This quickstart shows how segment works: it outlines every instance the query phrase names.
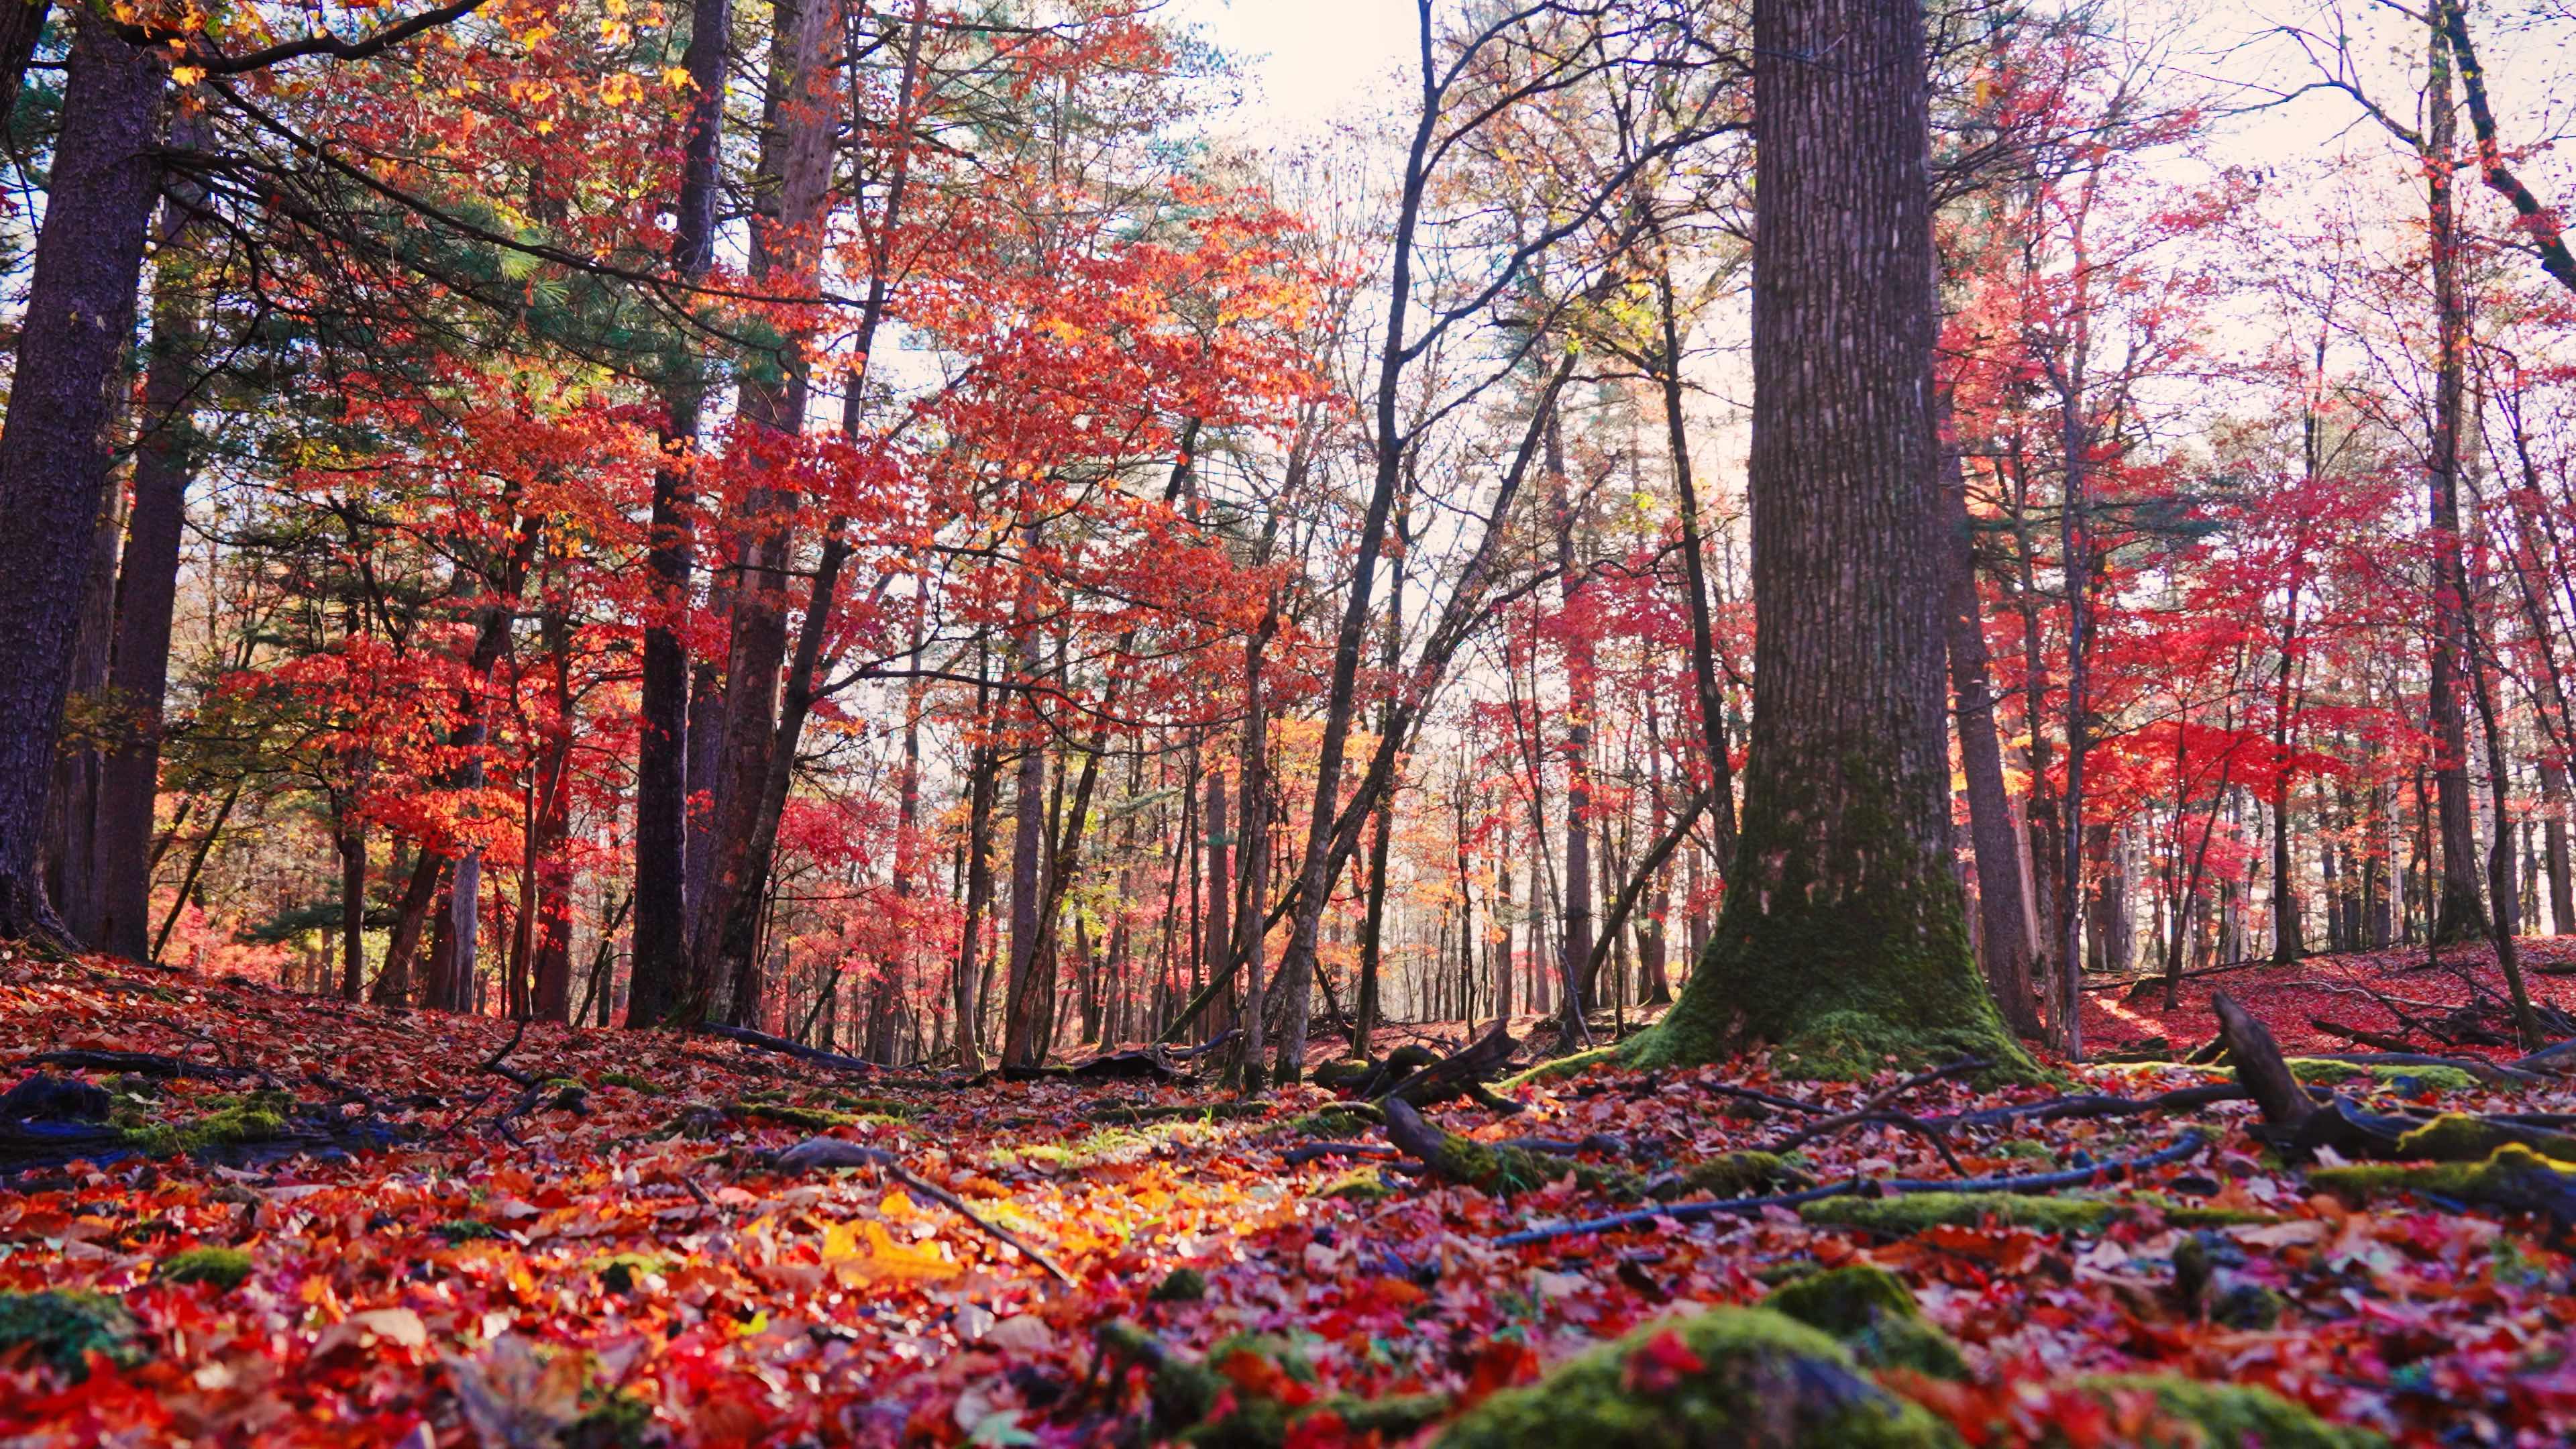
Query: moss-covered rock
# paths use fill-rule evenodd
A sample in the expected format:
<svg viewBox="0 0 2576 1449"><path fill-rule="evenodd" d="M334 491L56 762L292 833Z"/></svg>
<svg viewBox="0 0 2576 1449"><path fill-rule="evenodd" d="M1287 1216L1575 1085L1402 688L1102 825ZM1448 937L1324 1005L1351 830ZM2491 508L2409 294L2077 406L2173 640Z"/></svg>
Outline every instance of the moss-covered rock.
<svg viewBox="0 0 2576 1449"><path fill-rule="evenodd" d="M1854 1264L1794 1279L1763 1300L1762 1306L1823 1330L1844 1344L1861 1364L1872 1369L1905 1368L1934 1378L1965 1379L1968 1369L1955 1344L1941 1331L1922 1320L1913 1295L1891 1272L1872 1264Z"/></svg>
<svg viewBox="0 0 2576 1449"><path fill-rule="evenodd" d="M253 1268L252 1255L240 1249L216 1246L202 1246L180 1252L163 1259L156 1265L155 1276L163 1281L182 1284L203 1283L212 1285L220 1292L228 1292L247 1279Z"/></svg>
<svg viewBox="0 0 2576 1449"><path fill-rule="evenodd" d="M621 1088L649 1096L659 1096L664 1094L664 1089L649 1079L624 1071L611 1071L598 1074L597 1081L600 1086Z"/></svg>
<svg viewBox="0 0 2576 1449"><path fill-rule="evenodd" d="M2358 1200L2399 1193L2432 1194L2510 1211L2548 1212L2564 1221L2576 1219L2576 1165L2555 1161L2518 1142L2500 1147L2481 1162L2371 1163L2311 1170L2308 1178L2310 1186Z"/></svg>
<svg viewBox="0 0 2576 1449"><path fill-rule="evenodd" d="M1803 1277L1776 1289L1761 1305L1842 1338L1867 1328L1884 1317L1915 1317L1919 1308L1910 1290L1893 1273L1875 1264L1857 1263Z"/></svg>
<svg viewBox="0 0 2576 1449"><path fill-rule="evenodd" d="M1152 1301L1168 1303L1181 1302L1199 1302L1205 1298L1207 1286L1204 1275L1198 1270L1186 1267L1172 1269L1149 1295Z"/></svg>
<svg viewBox="0 0 2576 1449"><path fill-rule="evenodd" d="M1310 1395L1316 1379L1311 1363L1292 1341L1273 1335L1235 1335L1214 1345L1203 1363L1171 1349L1133 1325L1112 1322L1097 1331L1104 1352L1115 1358L1147 1365L1154 1428L1161 1434L1204 1449L1280 1449L1300 1427L1323 1428L1310 1422L1328 1415L1351 1437L1375 1433L1389 1443L1410 1435L1448 1412L1449 1400L1441 1395L1407 1395L1375 1400Z"/></svg>
<svg viewBox="0 0 2576 1449"><path fill-rule="evenodd" d="M37 1292L0 1292L0 1354L23 1349L29 1356L79 1380L88 1377L88 1356L95 1353L124 1368L139 1365L148 1356L138 1341L139 1324L117 1299L98 1293L77 1291L41 1291Z"/></svg>
<svg viewBox="0 0 2576 1449"><path fill-rule="evenodd" d="M2171 1375L2098 1375L2077 1380L2077 1390L2114 1402L2152 1401L2155 1421L2136 1449L2236 1449L2240 1446L2260 1446L2264 1449L2378 1449L2388 1441L2370 1430L2329 1424L2306 1409L2261 1388L2207 1383ZM2064 1441L2053 1438L2042 1443L2054 1446Z"/></svg>
<svg viewBox="0 0 2576 1449"><path fill-rule="evenodd" d="M1809 1446L1825 1449L1950 1449L1961 1442L1955 1432L1921 1408L1881 1389L1867 1378L1847 1350L1820 1330L1764 1308L1727 1308L1669 1325L1651 1326L1572 1360L1535 1385L1492 1395L1448 1427L1435 1442L1442 1449L1526 1449L1530 1446L1575 1446L1579 1449L1753 1449L1757 1446Z"/></svg>
<svg viewBox="0 0 2576 1449"><path fill-rule="evenodd" d="M1694 1164L1660 1187L1655 1196L1668 1198L1703 1192L1725 1199L1806 1186L1812 1180L1778 1154L1751 1150L1732 1151Z"/></svg>

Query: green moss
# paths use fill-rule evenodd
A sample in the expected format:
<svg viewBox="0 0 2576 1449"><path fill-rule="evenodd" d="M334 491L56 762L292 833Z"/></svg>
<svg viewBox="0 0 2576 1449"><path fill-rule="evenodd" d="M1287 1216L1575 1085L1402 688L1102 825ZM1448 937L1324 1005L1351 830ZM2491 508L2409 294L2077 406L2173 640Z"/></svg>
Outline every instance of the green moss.
<svg viewBox="0 0 2576 1449"><path fill-rule="evenodd" d="M656 1442L652 1405L622 1392L609 1392L570 1426L563 1430L557 1442L563 1449L643 1449Z"/></svg>
<svg viewBox="0 0 2576 1449"><path fill-rule="evenodd" d="M1625 1170L1587 1164L1568 1158L1505 1145L1480 1143L1444 1130L1440 1147L1428 1164L1444 1179L1500 1196L1530 1190L1554 1182L1571 1172L1578 1186L1587 1192L1627 1199L1643 1196L1643 1181Z"/></svg>
<svg viewBox="0 0 2576 1449"><path fill-rule="evenodd" d="M1506 1091L1522 1086L1563 1079L1578 1075L1594 1066L1617 1061L1623 1050L1620 1045L1608 1045L1543 1062L1497 1083L1497 1090Z"/></svg>
<svg viewBox="0 0 2576 1449"><path fill-rule="evenodd" d="M1801 1278L1774 1291L1761 1306L1821 1329L1839 1338L1858 1332L1884 1317L1915 1317L1919 1311L1913 1295L1893 1273L1874 1264L1853 1264Z"/></svg>
<svg viewBox="0 0 2576 1449"><path fill-rule="evenodd" d="M1793 1279L1766 1298L1761 1306L1823 1330L1842 1342L1862 1365L1874 1369L1902 1367L1935 1378L1964 1379L1968 1370L1955 1344L1938 1329L1922 1321L1913 1295L1893 1274L1875 1265L1856 1264Z"/></svg>
<svg viewBox="0 0 2576 1449"><path fill-rule="evenodd" d="M1972 1056L1990 1063L1994 1079L2037 1080L2042 1074L2001 1021L1971 956L1954 862L1911 830L1908 796L1948 798L1935 782L1908 779L1895 740L1854 736L1839 741L1799 741L1800 754L1817 768L1750 772L1738 860L1757 862L1754 878L1727 892L1715 932L1676 1004L1655 1026L1626 1043L1622 1059L1638 1067L1707 1065L1755 1043L1769 1043L1781 1068L1803 1077L1862 1078L1894 1066L1920 1069Z"/></svg>
<svg viewBox="0 0 2576 1449"><path fill-rule="evenodd" d="M2223 1326L2244 1331L2265 1331L2277 1326L2287 1306L2281 1294L2266 1285L2239 1279L2227 1283L2209 1302L2207 1312L2210 1320Z"/></svg>
<svg viewBox="0 0 2576 1449"><path fill-rule="evenodd" d="M651 1254L623 1253L596 1260L591 1265L602 1286L610 1292L623 1296L630 1296L637 1291L641 1279L663 1272L668 1265L665 1259Z"/></svg>
<svg viewBox="0 0 2576 1449"><path fill-rule="evenodd" d="M163 1281L182 1284L201 1283L213 1284L220 1292L228 1292L242 1283L252 1271L253 1261L249 1253L236 1248L203 1246L177 1253L160 1261L155 1268L155 1276Z"/></svg>
<svg viewBox="0 0 2576 1449"><path fill-rule="evenodd" d="M1990 1149L1991 1155L2002 1158L2043 1163L2054 1163L2056 1154L2046 1144L2033 1140L2017 1138L1996 1144Z"/></svg>
<svg viewBox="0 0 2576 1449"><path fill-rule="evenodd" d="M2395 1154L2403 1158L2443 1162L2480 1162L2505 1145L2520 1143L2549 1158L2576 1164L2576 1136L2544 1130L2497 1123L2466 1114L2444 1114L2401 1136Z"/></svg>
<svg viewBox="0 0 2576 1449"><path fill-rule="evenodd" d="M2139 1442L2140 1449L2233 1449L2245 1445L2259 1445L2266 1449L2375 1449L2388 1441L2370 1430L2329 1424L2306 1409L2258 1387L2206 1383L2170 1375L2098 1375L2076 1380L2077 1390L2106 1400L2151 1397L2161 1423ZM2063 1443L2054 1437L2045 1444Z"/></svg>
<svg viewBox="0 0 2576 1449"><path fill-rule="evenodd" d="M1657 1195L1670 1197L1703 1191L1722 1199L1758 1194L1776 1188L1804 1185L1810 1179L1778 1154L1748 1150L1725 1153L1692 1165Z"/></svg>
<svg viewBox="0 0 2576 1449"><path fill-rule="evenodd" d="M41 1291L37 1292L0 1292L0 1353L25 1348L31 1357L79 1380L88 1377L88 1355L95 1353L122 1367L137 1367L148 1355L137 1341L139 1325L119 1301L103 1294L78 1291Z"/></svg>
<svg viewBox="0 0 2576 1449"><path fill-rule="evenodd" d="M262 1143L278 1140L288 1135L292 1096L281 1090L262 1090L243 1094L221 1094L208 1099L209 1112L189 1122L148 1124L129 1128L126 1133L128 1143L149 1156L170 1156L218 1146Z"/></svg>
<svg viewBox="0 0 2576 1449"><path fill-rule="evenodd" d="M1350 1170L1317 1189L1311 1196L1341 1199L1361 1203L1382 1201L1393 1196L1393 1192L1376 1168L1364 1166Z"/></svg>
<svg viewBox="0 0 2576 1449"><path fill-rule="evenodd" d="M2447 1092L2475 1090L2481 1085L2477 1076L2464 1069L2443 1065L2362 1064L2314 1058L2294 1057L2287 1060L2295 1080L2308 1085L2335 1085L2367 1080L2377 1086L2409 1086L2415 1089Z"/></svg>
<svg viewBox="0 0 2576 1449"><path fill-rule="evenodd" d="M429 1231L446 1239L451 1245L468 1241L497 1240L504 1236L500 1231L481 1221L468 1219L456 1219L432 1225Z"/></svg>
<svg viewBox="0 0 2576 1449"><path fill-rule="evenodd" d="M664 1094L664 1089L647 1078L621 1071L611 1071L598 1074L597 1080L600 1086L624 1088L648 1096L660 1096Z"/></svg>
<svg viewBox="0 0 2576 1449"><path fill-rule="evenodd" d="M1315 1085L1337 1092L1353 1089L1366 1080L1375 1069L1372 1063L1364 1059L1352 1058L1326 1062L1314 1069L1311 1079Z"/></svg>
<svg viewBox="0 0 2576 1449"><path fill-rule="evenodd" d="M1836 1446L1840 1449L1952 1449L1960 1438L1926 1411L1875 1386L1845 1349L1819 1330L1765 1309L1727 1308L1673 1324L1650 1326L1566 1363L1538 1384L1492 1395L1448 1427L1435 1442L1442 1449L1525 1449L1529 1446L1578 1446L1582 1449L1754 1449L1759 1446ZM1666 1334L1672 1335L1689 1356L1670 1354Z"/></svg>
<svg viewBox="0 0 2576 1449"><path fill-rule="evenodd" d="M2310 1186L2357 1199L2407 1192L2447 1197L2511 1211L2563 1211L2576 1196L2576 1167L2552 1160L2517 1142L2499 1148L2482 1162L2373 1163L2312 1170L2308 1178Z"/></svg>
<svg viewBox="0 0 2576 1449"><path fill-rule="evenodd" d="M1288 1130L1297 1134L1330 1139L1351 1137L1382 1125L1385 1119L1382 1109L1370 1103L1349 1102L1330 1105L1287 1123Z"/></svg>
<svg viewBox="0 0 2576 1449"><path fill-rule="evenodd" d="M1156 1287L1149 1296L1154 1302L1198 1302L1204 1300L1207 1288L1205 1277L1199 1270L1183 1267L1172 1270Z"/></svg>
<svg viewBox="0 0 2576 1449"><path fill-rule="evenodd" d="M1802 1204L1799 1215L1810 1223L1860 1228L1898 1236L1912 1235L1934 1226L1976 1226L1988 1222L2052 1232L2071 1233L2098 1231L2117 1215L2117 1206L2106 1201L2003 1193L1922 1192L1875 1199L1846 1196Z"/></svg>
<svg viewBox="0 0 2576 1449"><path fill-rule="evenodd" d="M745 1099L734 1104L727 1110L733 1116L771 1122L819 1132L842 1126L856 1125L859 1119L848 1113L778 1102Z"/></svg>

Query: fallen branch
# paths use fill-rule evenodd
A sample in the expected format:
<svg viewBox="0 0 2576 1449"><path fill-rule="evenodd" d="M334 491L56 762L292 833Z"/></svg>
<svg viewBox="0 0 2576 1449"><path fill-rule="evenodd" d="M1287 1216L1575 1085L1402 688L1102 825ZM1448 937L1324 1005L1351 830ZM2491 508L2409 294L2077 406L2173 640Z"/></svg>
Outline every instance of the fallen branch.
<svg viewBox="0 0 2576 1449"><path fill-rule="evenodd" d="M198 1063L155 1053L90 1049L72 1049L39 1053L23 1060L21 1066L54 1066L73 1070L110 1071L162 1078L187 1078L228 1081L257 1074L251 1068Z"/></svg>
<svg viewBox="0 0 2576 1449"><path fill-rule="evenodd" d="M2240 1084L2224 1083L2179 1088L2148 1098L2131 1098L2099 1094L2067 1096L1928 1119L1933 1125L1945 1128L1997 1126L2016 1121L2041 1122L2074 1119L2107 1118L2195 1108L2223 1101L2244 1099L2249 1095Z"/></svg>
<svg viewBox="0 0 2576 1449"><path fill-rule="evenodd" d="M1866 1121L1901 1126L1929 1139L1954 1171L1965 1171L1942 1137L1941 1130L1918 1118L1889 1110L1889 1104L1915 1089L1942 1080L1986 1069L1989 1063L1971 1058L1907 1078L1871 1096L1857 1109L1822 1118L1761 1149L1782 1156L1811 1141Z"/></svg>
<svg viewBox="0 0 2576 1449"><path fill-rule="evenodd" d="M1378 1093L1374 1099L1382 1103L1399 1100L1416 1107L1428 1106L1451 1097L1466 1095L1497 1111L1519 1112L1522 1104L1503 1099L1484 1087L1482 1078L1506 1065L1519 1045L1508 1034L1508 1020L1498 1019L1492 1028L1478 1040L1402 1079Z"/></svg>
<svg viewBox="0 0 2576 1449"><path fill-rule="evenodd" d="M2499 1064L2476 1058L2433 1055L2413 1052L2315 1053L2306 1059L2361 1066L2422 1067L2446 1067L2461 1070L2493 1084L2523 1086L2536 1085L2542 1080L2541 1076L2512 1064Z"/></svg>
<svg viewBox="0 0 2576 1449"><path fill-rule="evenodd" d="M2394 1052L2411 1053L2416 1044L2401 1036L2368 1030L2348 1025L2326 1018L2311 1016L2307 1019L2316 1030L2363 1045Z"/></svg>
<svg viewBox="0 0 2576 1449"><path fill-rule="evenodd" d="M834 1138L814 1138L781 1151L773 1161L783 1171L802 1172L842 1167L875 1166L904 1183L909 1188L937 1201L998 1241L1020 1252L1065 1286L1073 1286L1074 1279L1048 1255L1009 1229L978 1213L955 1194L913 1172L891 1152Z"/></svg>
<svg viewBox="0 0 2576 1449"><path fill-rule="evenodd" d="M1618 1231L1667 1221L1684 1222L1800 1204L1859 1193L1888 1196L1927 1192L1992 1192L2037 1193L2090 1185L2098 1178L2115 1182L2137 1171L2187 1160L2207 1146L2207 1135L2192 1128L2172 1145L2139 1157L2049 1173L1952 1181L1858 1178L1805 1191L1754 1198L1726 1199L1629 1212L1586 1221L1525 1229L1495 1240L1498 1247L1517 1247L1577 1235Z"/></svg>
<svg viewBox="0 0 2576 1449"><path fill-rule="evenodd" d="M536 1089L539 1080L533 1075L507 1067L504 1063L524 1038L528 1025L528 1019L523 1017L519 1021L510 1039L495 1054L478 1064L478 1070L498 1075L532 1092Z"/></svg>
<svg viewBox="0 0 2576 1449"><path fill-rule="evenodd" d="M808 1046L785 1038L745 1028L713 1023L701 1023L695 1030L747 1046L784 1055L858 1075L875 1075L881 1070L879 1066L863 1059Z"/></svg>
<svg viewBox="0 0 2576 1449"><path fill-rule="evenodd" d="M1400 1155L1398 1149L1382 1143L1330 1141L1307 1144L1282 1154L1283 1165L1294 1167L1313 1161L1336 1156L1355 1156L1377 1158L1392 1158Z"/></svg>

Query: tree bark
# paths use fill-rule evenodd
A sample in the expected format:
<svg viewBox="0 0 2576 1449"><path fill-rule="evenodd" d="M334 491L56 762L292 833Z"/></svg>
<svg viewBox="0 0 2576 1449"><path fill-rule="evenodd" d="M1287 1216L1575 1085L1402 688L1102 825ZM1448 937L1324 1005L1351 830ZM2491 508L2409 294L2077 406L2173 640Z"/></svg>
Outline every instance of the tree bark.
<svg viewBox="0 0 2576 1449"><path fill-rule="evenodd" d="M688 457L695 447L705 385L702 365L689 342L675 337L664 394L663 463L653 478L648 562L654 595L643 638L636 798L633 963L625 1025L631 1028L656 1026L682 1005L689 977L685 937L687 896L689 661L679 627L687 610L693 566L692 490ZM690 36L682 60L692 88L686 116L682 174L675 207L671 268L685 286L702 280L712 263L730 11L729 0L692 0Z"/></svg>
<svg viewBox="0 0 2576 1449"><path fill-rule="evenodd" d="M2435 774L2443 874L2433 924L2434 940L2443 943L2475 939L2488 933L2489 922L2480 892L2461 676L2467 629L2467 591L2458 499L2469 314L2460 279L2460 247L2453 171L2456 130L2449 48L2437 22L2431 34L2426 141L2429 246L2435 310L2437 352L2433 418L2426 473L2433 537L2434 601L2428 706L2436 747Z"/></svg>
<svg viewBox="0 0 2576 1449"><path fill-rule="evenodd" d="M1991 655L1985 636L1975 574L1975 548L1961 456L1944 427L1941 498L1943 526L1935 531L1947 577L1943 621L1956 733L1969 808L1972 848L1976 865L1982 966L1991 992L2008 1026L2019 1036L2036 1039L2045 1031L2034 993L2030 903L2024 894L2023 841L2006 786L1990 681ZM1945 390L1938 401L1946 415L1949 397Z"/></svg>
<svg viewBox="0 0 2576 1449"><path fill-rule="evenodd" d="M190 393L200 361L200 300L187 275L187 232L196 213L189 193L172 194L163 204L144 398L144 421L134 463L133 503L117 586L115 642L109 687L122 725L101 774L96 871L100 882L99 948L139 960L148 948L150 873L148 856L154 821L171 633L194 438ZM186 120L173 127L173 145L195 144L199 127Z"/></svg>
<svg viewBox="0 0 2576 1449"><path fill-rule="evenodd" d="M1952 853L1942 660L1943 565L1924 543L1940 480L1932 376L1934 306L1922 9L1885 0L1757 0L1753 19L1757 216L1754 244L1751 495L1757 688L1738 850L1715 940L1672 1011L1629 1049L1638 1064L1705 1063L1752 1039L1779 1043L1807 1071L1868 1074L1889 1054L1918 1062L1970 1052L2001 1066L2026 1063L1989 1001L1969 954Z"/></svg>
<svg viewBox="0 0 2576 1449"><path fill-rule="evenodd" d="M62 933L35 871L38 839L70 675L73 640L112 458L112 432L123 396L123 354L132 332L145 243L159 182L166 51L128 45L101 14L77 12L60 132L19 340L9 407L0 434L0 552L0 653L10 664L0 675L0 940Z"/></svg>
<svg viewBox="0 0 2576 1449"><path fill-rule="evenodd" d="M753 489L732 529L740 569L730 588L730 636L723 691L722 740L709 790L712 809L708 843L714 857L695 921L691 955L701 977L699 989L714 993L734 1025L752 1025L761 986L752 950L725 958L724 926L739 894L766 886L745 879L775 736L779 673L787 655L787 573L794 493L764 486ZM840 44L839 7L822 0L783 0L775 6L748 267L753 290L772 295L807 295L817 284L838 108L832 93L832 52ZM812 331L797 327L769 354L749 358L739 404L751 447L765 471L786 477L802 436L810 389L804 355Z"/></svg>

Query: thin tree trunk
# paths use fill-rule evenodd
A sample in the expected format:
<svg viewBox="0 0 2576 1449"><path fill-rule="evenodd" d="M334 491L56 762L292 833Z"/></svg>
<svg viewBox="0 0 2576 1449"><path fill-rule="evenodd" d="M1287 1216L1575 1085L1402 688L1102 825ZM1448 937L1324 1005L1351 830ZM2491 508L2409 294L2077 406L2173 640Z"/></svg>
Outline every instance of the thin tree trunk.
<svg viewBox="0 0 2576 1449"><path fill-rule="evenodd" d="M689 718L689 659L680 628L690 600L694 544L691 516L694 500L685 460L695 448L706 386L703 365L689 340L675 336L669 346L662 445L668 457L652 481L650 571L653 595L642 642L636 797L633 959L625 1024L630 1028L657 1026L682 1007L690 976L686 942ZM682 61L690 86L681 181L675 204L671 268L684 286L699 282L712 266L730 23L730 0L692 0L690 34Z"/></svg>

